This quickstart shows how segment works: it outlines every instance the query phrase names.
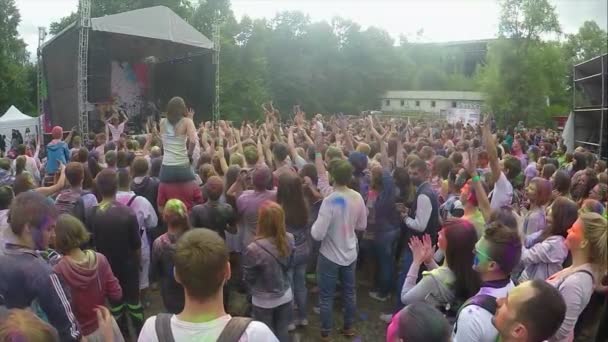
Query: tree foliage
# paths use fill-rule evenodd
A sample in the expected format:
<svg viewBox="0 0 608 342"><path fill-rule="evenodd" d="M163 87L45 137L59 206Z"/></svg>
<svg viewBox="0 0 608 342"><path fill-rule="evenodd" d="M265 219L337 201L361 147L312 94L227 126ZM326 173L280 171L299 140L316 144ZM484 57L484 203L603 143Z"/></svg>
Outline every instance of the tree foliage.
<svg viewBox="0 0 608 342"><path fill-rule="evenodd" d="M15 5L14 0L0 0L0 113L4 113L11 105L16 105L23 111L28 112L32 112L34 108L31 95L31 90L34 85L31 81L32 66L28 62L28 56L25 43L18 35L18 26L20 22L20 15Z"/></svg>
<svg viewBox="0 0 608 342"><path fill-rule="evenodd" d="M91 15L97 17L157 5L167 6L208 37L212 37L213 23L221 23L220 104L222 117L237 121L243 119L255 120L262 114L260 104L271 99L282 110L284 118L289 118L289 108L298 103L309 113L353 113L378 107L380 94L390 89L409 90L476 90L486 93L486 106L503 122L526 121L531 124L545 124L552 114L561 114L570 107L569 78L572 65L606 51L606 33L593 22L586 22L576 34L565 35L565 41L551 41L547 39L562 32L554 9L547 0L501 0L502 7L497 40L472 46L410 42L403 35L397 43L386 31L373 27L363 28L355 22L337 17L328 22L314 22L302 12L282 12L269 19L235 18L229 0L96 0L92 2ZM24 43L17 35L19 16L13 0L0 0L0 111L10 103L20 104L24 110L35 107L35 68L29 65ZM78 19L75 11L51 25L50 34L56 34Z"/></svg>

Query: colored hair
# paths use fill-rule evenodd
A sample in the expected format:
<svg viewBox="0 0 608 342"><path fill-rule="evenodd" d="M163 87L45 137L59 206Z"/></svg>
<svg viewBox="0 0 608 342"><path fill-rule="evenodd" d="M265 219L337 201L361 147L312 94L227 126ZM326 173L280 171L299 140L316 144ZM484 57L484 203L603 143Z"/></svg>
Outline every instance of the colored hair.
<svg viewBox="0 0 608 342"><path fill-rule="evenodd" d="M447 241L447 245L445 253L448 266L455 276L455 282L454 287L456 296L463 301L473 296L478 292L480 284L479 274L472 269L474 255L469 251L473 251L478 238L476 230L470 221L463 219L447 219L442 227Z"/></svg>
<svg viewBox="0 0 608 342"><path fill-rule="evenodd" d="M348 161L340 159L335 159L330 161L329 166L329 172L336 184L342 186L346 186L350 184L353 174L353 167Z"/></svg>
<svg viewBox="0 0 608 342"><path fill-rule="evenodd" d="M36 316L32 311L23 309L11 309L5 317L0 322L0 340L6 342L22 342L26 341L39 342L59 342L60 340L56 329Z"/></svg>
<svg viewBox="0 0 608 342"><path fill-rule="evenodd" d="M172 227L180 227L183 231L190 229L190 226L187 208L181 200L177 199L169 199L165 204L163 211L163 219L165 223Z"/></svg>
<svg viewBox="0 0 608 342"><path fill-rule="evenodd" d="M52 201L50 201L44 196L36 192L25 192L16 196L13 201L9 210L9 222L11 230L14 234L20 236L22 233L25 226L28 225L33 229L41 229L41 226L50 219L54 219L58 216L58 212Z"/></svg>
<svg viewBox="0 0 608 342"><path fill-rule="evenodd" d="M259 209L257 227L256 239L271 238L277 248L278 252L281 257L286 257L290 253L287 238L285 224L285 212L279 204L267 200Z"/></svg>
<svg viewBox="0 0 608 342"><path fill-rule="evenodd" d="M504 274L509 275L519 263L522 251L522 243L518 231L498 222L493 222L485 229L483 238L489 244L488 253L489 257L498 264L501 270Z"/></svg>
<svg viewBox="0 0 608 342"><path fill-rule="evenodd" d="M79 219L69 214L63 214L58 217L55 229L55 247L60 253L65 254L74 249L79 248L90 240L90 234Z"/></svg>

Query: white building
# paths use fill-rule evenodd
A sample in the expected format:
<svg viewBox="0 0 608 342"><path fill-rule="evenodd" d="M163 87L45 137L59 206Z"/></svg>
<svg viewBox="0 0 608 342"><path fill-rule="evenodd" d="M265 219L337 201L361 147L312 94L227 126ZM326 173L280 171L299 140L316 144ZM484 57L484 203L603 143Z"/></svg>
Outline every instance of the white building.
<svg viewBox="0 0 608 342"><path fill-rule="evenodd" d="M483 102L483 93L467 91L387 91L381 98L382 103L381 108L382 112L403 113L430 113L445 116L451 111L458 109L462 109L473 110L479 112Z"/></svg>

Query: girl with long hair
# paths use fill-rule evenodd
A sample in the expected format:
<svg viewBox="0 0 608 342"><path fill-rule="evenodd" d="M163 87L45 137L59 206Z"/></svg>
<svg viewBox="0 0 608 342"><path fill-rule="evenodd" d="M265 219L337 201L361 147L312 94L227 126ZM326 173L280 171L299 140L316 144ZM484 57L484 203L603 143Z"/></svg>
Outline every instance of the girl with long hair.
<svg viewBox="0 0 608 342"><path fill-rule="evenodd" d="M546 206L550 199L552 191L552 187L550 182L540 177L535 177L530 182L526 188L526 194L530 204L528 212L524 215L523 230L524 237L544 229L546 225L546 215L545 217Z"/></svg>
<svg viewBox="0 0 608 342"><path fill-rule="evenodd" d="M568 231L566 239L566 244L572 255L572 265L549 277L547 281L558 289L562 295L567 306L565 318L557 332L549 341L572 341L576 324L581 313L588 303L594 290L594 283L604 276L608 263L608 224L605 218L594 212L581 212L577 220Z"/></svg>
<svg viewBox="0 0 608 342"><path fill-rule="evenodd" d="M457 308L467 299L479 292L480 281L479 276L472 268L474 255L470 252L474 250L478 238L476 230L472 223L463 219L447 219L438 235L437 247L444 253L445 257L442 265L438 266L433 259L433 253L429 236L425 235L422 241L416 237L412 237L409 244L412 251L414 261L410 268L401 292L401 301L405 306L415 302L426 301L435 306ZM417 283L419 269L423 262L429 271L423 273L423 278Z"/></svg>
<svg viewBox="0 0 608 342"><path fill-rule="evenodd" d="M180 97L174 97L167 103L167 115L166 119L162 119L159 124L164 152L162 161L162 165L159 178L161 182L165 183L176 182L188 182L196 179L190 165L190 156L192 155L194 148L198 142L197 131L192 119L194 112L186 106L185 101Z"/></svg>
<svg viewBox="0 0 608 342"><path fill-rule="evenodd" d="M167 226L167 232L155 239L152 248L150 271L152 280L159 280L161 295L165 309L169 312L176 314L182 311L184 306L184 294L182 286L176 282L173 273L173 258L177 241L184 233L190 229L187 209L184 203L177 199L171 199L166 204L163 211L163 220Z"/></svg>
<svg viewBox="0 0 608 342"><path fill-rule="evenodd" d="M296 316L293 323L294 326L304 326L308 325L307 314L307 292L305 279L307 264L309 260L311 252L310 231L310 223L308 219L308 208L303 193L303 185L301 180L296 174L289 172L285 172L280 175L278 180L277 197L277 203L284 209L286 220L286 230L294 236L295 247L293 267L289 274L292 289L294 293L295 302L297 306Z"/></svg>
<svg viewBox="0 0 608 342"><path fill-rule="evenodd" d="M289 342L288 326L291 322L293 294L289 279L289 273L293 268L293 256L295 248L293 235L286 232L285 223L285 213L279 204L266 200L259 209L256 237L247 247L243 255L243 265L244 279L252 296L253 309L252 314L253 318L266 324L274 333L281 342Z"/></svg>
<svg viewBox="0 0 608 342"><path fill-rule="evenodd" d="M576 220L578 216L578 207L576 203L564 197L558 197L547 210L547 224L545 229L527 237L525 242L525 246L522 252L520 263L524 268L519 278L519 283L528 280L539 279L544 280L551 275L563 269L562 265L568 254L568 250L565 244L565 240L568 230Z"/></svg>

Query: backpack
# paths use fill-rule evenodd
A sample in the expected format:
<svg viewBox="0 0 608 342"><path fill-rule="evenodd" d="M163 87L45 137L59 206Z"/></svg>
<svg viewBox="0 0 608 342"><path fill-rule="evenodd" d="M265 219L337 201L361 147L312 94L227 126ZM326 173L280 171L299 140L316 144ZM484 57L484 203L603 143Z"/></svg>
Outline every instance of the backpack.
<svg viewBox="0 0 608 342"><path fill-rule="evenodd" d="M464 308L470 305L475 305L480 307L487 311L493 315L497 312L497 305L496 298L492 296L485 294L477 294L466 301L460 308L454 320L454 331L453 329L454 335L457 331L457 324L458 318L460 314Z"/></svg>
<svg viewBox="0 0 608 342"><path fill-rule="evenodd" d="M216 342L235 342L239 341L249 325L253 321L251 318L243 317L232 317L221 333ZM171 320L172 314L161 313L156 316L155 329L158 340L164 342L175 342L175 340L171 328Z"/></svg>
<svg viewBox="0 0 608 342"><path fill-rule="evenodd" d="M138 196L139 195L133 195L129 200L126 205L127 207L131 208L131 206L134 201ZM144 227L140 227L140 236L142 236L144 232Z"/></svg>
<svg viewBox="0 0 608 342"><path fill-rule="evenodd" d="M88 191L82 191L72 198L66 199L65 200L60 196L56 201L55 205L58 209L60 213L67 213L71 214L82 221L84 223L86 223L86 210L85 205L83 197L92 193Z"/></svg>

